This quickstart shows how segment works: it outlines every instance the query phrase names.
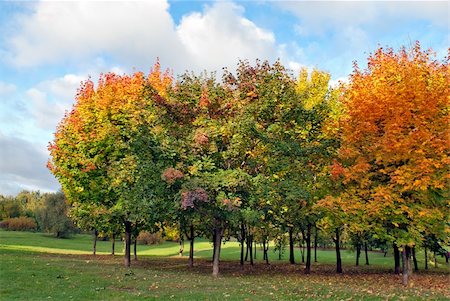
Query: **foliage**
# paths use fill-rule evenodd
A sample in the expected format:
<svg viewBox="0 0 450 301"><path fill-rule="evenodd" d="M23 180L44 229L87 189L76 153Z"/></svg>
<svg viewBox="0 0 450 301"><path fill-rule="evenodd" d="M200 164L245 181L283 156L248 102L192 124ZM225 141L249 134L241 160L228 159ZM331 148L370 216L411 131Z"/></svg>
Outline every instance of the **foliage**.
<svg viewBox="0 0 450 301"><path fill-rule="evenodd" d="M449 212L448 168L450 162L448 138L450 133L448 126L449 116L448 104L450 92L449 85L448 59L443 62L433 61L434 54L430 51L422 51L418 42L411 50L403 48L397 54L391 49L379 49L369 58L367 70L360 70L357 66L351 76L349 85L345 91L344 103L346 114L342 121L342 146L340 150L340 157L345 167L344 182L347 186L344 195L346 201L364 210L364 214L370 217L375 224L377 236L401 245L413 245L421 242L421 233L425 231L441 237L447 236L450 230L448 226Z"/></svg>
<svg viewBox="0 0 450 301"><path fill-rule="evenodd" d="M0 219L15 217L24 216L30 217L34 217L36 211L42 204L42 194L38 191L32 191L32 192L24 190L15 196L6 196L0 195Z"/></svg>
<svg viewBox="0 0 450 301"><path fill-rule="evenodd" d="M147 228L154 228L157 221L159 211L164 210L158 200L159 188L162 183L161 174L165 160L158 137L158 114L154 111L155 100L162 99L164 86L158 84L161 76L158 63L147 78L141 73L120 76L112 73L101 75L96 88L91 80L84 82L78 92L74 108L64 118L59 125L55 134L55 139L49 146L51 158L48 165L53 174L58 178L71 205L80 206L82 210L96 210L118 217L113 219L102 219L110 222L119 220L124 227L127 244L127 252L124 263L128 266L132 231L137 232L145 221ZM94 215L91 220L99 220Z"/></svg>
<svg viewBox="0 0 450 301"><path fill-rule="evenodd" d="M137 243L143 245L150 245L161 244L163 241L163 237L162 239L161 233L158 232L154 233L150 233L146 231L141 231L143 232L140 232L136 239L137 239Z"/></svg>
<svg viewBox="0 0 450 301"><path fill-rule="evenodd" d="M60 238L64 238L69 236L75 229L73 224L71 220L67 217L68 207L64 194L61 192L56 193L43 194L43 202L42 206L36 212L36 219L40 229L48 233L52 233L55 237Z"/></svg>
<svg viewBox="0 0 450 301"><path fill-rule="evenodd" d="M279 62L256 61L253 65L246 61L239 61L235 74L225 69L221 82L214 73L197 75L187 72L174 80L170 71L163 72L158 60L147 77L141 72L130 75L104 74L96 84L89 79L80 86L73 109L62 120L49 147L51 158L49 168L59 180L70 203L70 215L80 228L100 231L104 235L125 234L129 253L130 237L143 230L182 240L201 236L213 240L215 251L213 269L217 275L222 238L252 245L253 240L266 243L274 239L281 242L289 231L289 245L301 236L311 250L311 229L320 229L321 241L334 240L338 255L340 245L353 241L359 248L362 243L374 242L385 247L394 243L399 246L430 246L447 244L450 231L448 224L450 210L448 185L450 160L448 116L449 86L448 58L438 63L431 51L422 51L419 44L408 50L380 49L370 56L367 68L361 71L356 64L348 83L335 88L330 85L330 74L322 71L302 69L296 77ZM22 214L37 204L30 195L24 194L17 208L6 201L0 203L1 215ZM307 252L307 269L309 273L311 252Z"/></svg>
<svg viewBox="0 0 450 301"><path fill-rule="evenodd" d="M23 213L23 208L20 202L19 202L15 199L17 198L0 196L0 220L2 220L10 218L15 218L21 216Z"/></svg>
<svg viewBox="0 0 450 301"><path fill-rule="evenodd" d="M6 230L17 231L34 231L38 229L36 221L32 218L21 216L19 217L9 218L4 220L0 222L0 228L2 228Z"/></svg>

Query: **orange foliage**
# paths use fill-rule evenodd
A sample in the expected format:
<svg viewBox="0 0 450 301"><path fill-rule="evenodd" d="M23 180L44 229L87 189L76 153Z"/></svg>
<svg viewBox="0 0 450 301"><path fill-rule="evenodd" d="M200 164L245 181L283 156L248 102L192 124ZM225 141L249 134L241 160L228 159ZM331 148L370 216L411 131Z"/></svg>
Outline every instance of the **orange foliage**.
<svg viewBox="0 0 450 301"><path fill-rule="evenodd" d="M397 53L390 49L379 49L369 59L368 68L362 71L357 68L351 77L351 82L346 91L344 103L348 116L342 121L343 139L340 154L343 159L353 162L349 168L349 175L358 178L370 175L369 167L375 164L378 172L389 176L391 184L399 186L403 190L425 190L429 188L441 188L448 179L446 167L449 163L449 123L448 106L450 98L449 84L450 80L448 64L448 60L442 63L432 60L433 55L432 51L422 51L417 43L410 51L403 49Z"/></svg>
<svg viewBox="0 0 450 301"><path fill-rule="evenodd" d="M199 106L202 108L208 108L210 106L211 102L210 102L207 88L206 87L202 89L201 98L200 96Z"/></svg>
<svg viewBox="0 0 450 301"><path fill-rule="evenodd" d="M446 186L449 180L450 148L449 140L450 134L449 126L450 76L448 58L442 62L434 60L434 53L430 51L422 51L418 42L411 50L403 49L396 53L391 49L378 49L369 59L367 70L361 70L356 67L345 90L343 103L346 114L341 121L342 138L339 156L344 165L346 190L341 196L345 199L345 207L359 206L362 216L372 218L372 224L377 222L381 231L386 231L386 224L394 229L392 239L399 245L418 243L419 238L418 233L428 232L441 237L447 227L444 221L448 220L448 190Z"/></svg>
<svg viewBox="0 0 450 301"><path fill-rule="evenodd" d="M148 76L148 81L152 87L156 90L161 97L167 98L168 96L168 92L173 82L173 78L172 71L171 73L168 69L164 72L161 72L161 66L158 57L157 61L154 66L150 71L149 75Z"/></svg>
<svg viewBox="0 0 450 301"><path fill-rule="evenodd" d="M340 177L344 175L345 170L343 166L336 160L333 160L333 164L330 166L330 170L331 176L333 180L339 179Z"/></svg>

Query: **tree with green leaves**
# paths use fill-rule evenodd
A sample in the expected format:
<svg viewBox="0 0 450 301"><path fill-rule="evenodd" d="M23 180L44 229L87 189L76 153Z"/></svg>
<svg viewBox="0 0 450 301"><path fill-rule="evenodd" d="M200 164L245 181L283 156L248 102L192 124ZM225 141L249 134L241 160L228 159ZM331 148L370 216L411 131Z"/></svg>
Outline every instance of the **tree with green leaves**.
<svg viewBox="0 0 450 301"><path fill-rule="evenodd" d="M38 226L41 230L46 232L51 233L57 238L67 238L70 234L74 232L75 228L71 219L67 215L69 208L66 202L65 196L61 191L56 193L47 193L42 195L43 200L42 205L36 210L35 214Z"/></svg>
<svg viewBox="0 0 450 301"><path fill-rule="evenodd" d="M67 198L71 204L79 204L106 208L108 212L120 216L125 234L125 265L130 267L130 251L132 230L140 221L145 220L149 223L155 222L157 210L151 210L158 207L158 196L162 182L160 177L164 164L164 158L157 132L159 114L154 103L160 95L161 86L153 87L150 80L155 80L154 72L147 78L141 73L120 76L112 73L101 75L96 87L91 79L83 83L78 92L75 105L58 126L54 140L49 147L51 157L49 168L59 181ZM164 82L164 77L159 80Z"/></svg>

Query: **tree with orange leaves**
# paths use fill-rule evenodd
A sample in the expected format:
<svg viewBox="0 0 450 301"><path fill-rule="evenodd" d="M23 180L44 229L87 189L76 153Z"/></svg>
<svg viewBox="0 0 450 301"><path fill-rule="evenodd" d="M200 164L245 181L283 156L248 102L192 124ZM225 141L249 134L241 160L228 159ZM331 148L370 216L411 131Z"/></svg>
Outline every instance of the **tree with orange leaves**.
<svg viewBox="0 0 450 301"><path fill-rule="evenodd" d="M367 69L361 70L356 66L344 94L345 117L342 121L342 145L339 155L345 167L344 176L344 183L348 188L344 195L347 202L357 202L367 216L371 218L376 236L392 242L401 249L405 268L403 270L403 284L407 284L410 271L410 251L413 246L421 243L424 233L431 233L448 240L449 232L449 157L449 124L450 76L448 58L441 62L437 61L432 51L423 51L418 43L410 49L402 48L398 53L391 49L379 49L369 57Z"/></svg>
<svg viewBox="0 0 450 301"><path fill-rule="evenodd" d="M68 112L56 129L54 141L49 144L51 159L48 165L51 171L58 179L69 201L74 205L79 204L83 206L101 207L120 218L124 227L126 240L125 265L130 267L130 257L131 235L135 227L143 222L154 221L157 210L158 190L161 184L161 172L163 168L164 159L158 127L160 113L156 109L155 102L159 99L165 97L170 84L167 74L161 74L158 63L147 78L141 73L120 76L113 73L101 75L96 88L91 80L84 82L78 92L72 111Z"/></svg>

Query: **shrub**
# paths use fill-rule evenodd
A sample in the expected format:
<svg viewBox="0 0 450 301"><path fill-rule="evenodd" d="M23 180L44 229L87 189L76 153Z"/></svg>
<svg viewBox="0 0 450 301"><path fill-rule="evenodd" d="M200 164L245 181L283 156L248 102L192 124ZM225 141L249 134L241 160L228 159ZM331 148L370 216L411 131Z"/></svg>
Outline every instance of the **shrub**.
<svg viewBox="0 0 450 301"><path fill-rule="evenodd" d="M142 232L140 232L137 238L137 243L143 245L148 245L161 244L163 241L162 237L160 232L155 233L151 233L144 231Z"/></svg>
<svg viewBox="0 0 450 301"><path fill-rule="evenodd" d="M10 218L0 222L0 228L3 228L7 230L18 231L33 231L37 230L37 226L36 221L32 218L22 216L20 217L14 218Z"/></svg>

